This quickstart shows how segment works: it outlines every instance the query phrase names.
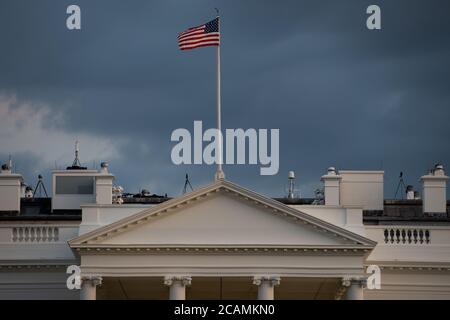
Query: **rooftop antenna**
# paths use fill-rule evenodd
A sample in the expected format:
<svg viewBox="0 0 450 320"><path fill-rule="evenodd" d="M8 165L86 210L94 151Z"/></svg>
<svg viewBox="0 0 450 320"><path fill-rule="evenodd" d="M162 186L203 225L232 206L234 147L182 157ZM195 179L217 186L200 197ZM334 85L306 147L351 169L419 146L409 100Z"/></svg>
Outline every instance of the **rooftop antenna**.
<svg viewBox="0 0 450 320"><path fill-rule="evenodd" d="M72 167L81 167L81 162L80 164L78 153L79 155L79 142L80 141L76 140L75 145L75 158L73 162Z"/></svg>
<svg viewBox="0 0 450 320"><path fill-rule="evenodd" d="M79 158L79 143L78 139L75 143L75 158L72 164L72 166L68 167L67 166L67 170L85 170L88 168L86 167L82 167Z"/></svg>
<svg viewBox="0 0 450 320"><path fill-rule="evenodd" d="M294 199L295 197L295 172L293 171L289 171L288 174L288 184L289 182L288 189L288 193L287 197L290 199Z"/></svg>
<svg viewBox="0 0 450 320"><path fill-rule="evenodd" d="M43 178L41 174L39 174L38 177L38 182L36 186L33 194L33 198L35 198L37 192L39 192L38 196L40 197L38 198L42 198L42 191L44 191L46 199L47 197L48 199L48 195L45 186L43 182Z"/></svg>
<svg viewBox="0 0 450 320"><path fill-rule="evenodd" d="M403 172L401 171L399 175L399 180L395 194L394 199L397 199L397 195L400 190L401 197L402 201L404 198L403 196L406 191L406 186L404 182L403 176Z"/></svg>
<svg viewBox="0 0 450 320"><path fill-rule="evenodd" d="M12 170L13 172L12 165L13 165L12 161L12 157L13 156L9 155L9 159L8 163L10 170Z"/></svg>
<svg viewBox="0 0 450 320"><path fill-rule="evenodd" d="M185 181L185 182L183 190L183 194L184 194L187 192L188 186L193 192L193 188L189 180L189 177L187 173L186 172Z"/></svg>

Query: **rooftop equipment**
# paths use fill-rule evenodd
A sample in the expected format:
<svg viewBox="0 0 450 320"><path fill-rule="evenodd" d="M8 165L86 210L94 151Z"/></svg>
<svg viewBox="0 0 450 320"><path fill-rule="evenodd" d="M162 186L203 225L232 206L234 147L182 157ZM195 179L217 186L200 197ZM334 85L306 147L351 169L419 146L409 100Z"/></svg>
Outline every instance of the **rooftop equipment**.
<svg viewBox="0 0 450 320"><path fill-rule="evenodd" d="M288 174L288 193L287 197L288 199L292 199L296 198L295 193L295 172L293 171L289 171Z"/></svg>
<svg viewBox="0 0 450 320"><path fill-rule="evenodd" d="M66 168L68 170L87 170L87 167L82 167L79 158L79 143L78 139L75 143L75 158L72 164L73 165Z"/></svg>
<svg viewBox="0 0 450 320"><path fill-rule="evenodd" d="M404 182L403 176L403 172L401 171L399 175L399 181L397 185L396 191L394 197L394 199L397 199L397 194L400 194L402 200L406 191L407 193L407 188Z"/></svg>
<svg viewBox="0 0 450 320"><path fill-rule="evenodd" d="M188 187L189 187L192 192L193 190L193 188L189 180L189 177L187 173L186 174L185 179L185 183L183 189L183 194L185 194L188 190L187 191Z"/></svg>
<svg viewBox="0 0 450 320"><path fill-rule="evenodd" d="M44 193L46 198L48 198L48 195L45 186L43 182L43 178L42 175L39 174L38 177L38 182L36 186L33 194L33 198L37 197L36 196L36 193L38 193L38 197L41 198L43 197L43 191Z"/></svg>

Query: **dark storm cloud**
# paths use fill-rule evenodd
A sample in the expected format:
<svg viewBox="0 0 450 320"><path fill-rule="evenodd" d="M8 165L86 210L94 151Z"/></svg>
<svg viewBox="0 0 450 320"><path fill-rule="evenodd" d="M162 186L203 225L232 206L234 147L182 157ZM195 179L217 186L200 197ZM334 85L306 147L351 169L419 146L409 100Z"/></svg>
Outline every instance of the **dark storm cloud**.
<svg viewBox="0 0 450 320"><path fill-rule="evenodd" d="M342 169L385 169L385 196L391 197L396 187L398 172L403 169L408 183L418 185L417 178L436 162L442 162L450 168L449 127L450 34L449 3L444 1L129 1L5 1L0 4L0 34L2 41L0 56L0 89L3 94L16 94L19 100L36 101L64 114L64 121L52 124L75 136L81 132L128 141L120 145L121 158L110 164L120 183L132 191L145 187L161 193L178 194L182 189L185 171L191 175L194 185L201 185L211 180L215 168L204 166L175 166L170 162L171 131L182 126L191 130L194 120L203 120L206 127L215 126L215 56L212 47L182 53L177 49L176 34L186 28L206 21L214 16L214 7L220 7L222 18L223 125L227 128L280 128L280 173L276 176L263 177L256 166L225 166L228 179L273 196L283 195L287 170L296 170L302 194L310 196L314 187L320 186L319 177L330 164ZM68 31L65 27L65 8L72 3L80 5L82 12L82 31ZM375 2L382 8L382 31L370 31L365 28L366 7ZM0 146L0 153L9 153Z"/></svg>

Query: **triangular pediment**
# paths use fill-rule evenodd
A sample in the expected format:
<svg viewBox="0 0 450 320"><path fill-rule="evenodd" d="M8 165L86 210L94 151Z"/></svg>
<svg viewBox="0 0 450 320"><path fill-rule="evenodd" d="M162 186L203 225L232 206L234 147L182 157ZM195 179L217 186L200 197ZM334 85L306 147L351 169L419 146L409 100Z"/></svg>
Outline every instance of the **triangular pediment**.
<svg viewBox="0 0 450 320"><path fill-rule="evenodd" d="M238 247L320 248L350 248L371 249L376 245L373 241L275 201L225 180L220 180L210 185L140 212L71 240L69 243L72 248L111 247Z"/></svg>

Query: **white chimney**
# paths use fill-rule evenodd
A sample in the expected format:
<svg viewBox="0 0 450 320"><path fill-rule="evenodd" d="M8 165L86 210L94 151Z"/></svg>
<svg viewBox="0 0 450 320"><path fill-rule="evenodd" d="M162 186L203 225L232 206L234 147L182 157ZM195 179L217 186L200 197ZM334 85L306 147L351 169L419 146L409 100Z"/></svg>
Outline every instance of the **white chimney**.
<svg viewBox="0 0 450 320"><path fill-rule="evenodd" d="M337 206L340 205L340 184L342 177L339 175L334 167L329 167L327 173L327 174L322 176L320 180L324 182L324 189L325 205L333 205Z"/></svg>
<svg viewBox="0 0 450 320"><path fill-rule="evenodd" d="M439 164L437 164L434 169L430 171L430 173L421 177L420 179L422 183L423 191L422 190L423 206L423 213L446 213L446 182L449 178L445 174L443 166Z"/></svg>
<svg viewBox="0 0 450 320"><path fill-rule="evenodd" d="M112 204L112 192L114 176L108 172L108 163L102 161L101 165L100 174L96 176L96 204Z"/></svg>
<svg viewBox="0 0 450 320"><path fill-rule="evenodd" d="M0 211L20 212L21 185L23 179L21 175L12 173L10 166L6 164L1 166L0 175Z"/></svg>

